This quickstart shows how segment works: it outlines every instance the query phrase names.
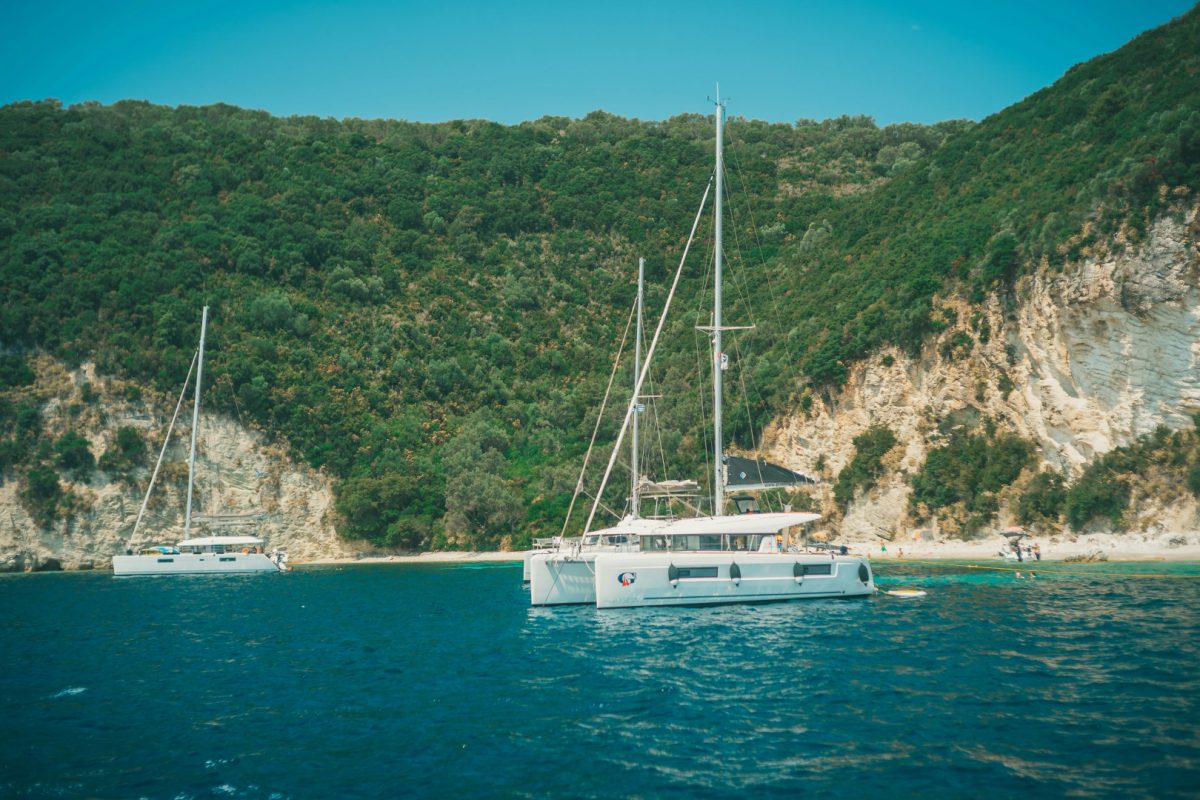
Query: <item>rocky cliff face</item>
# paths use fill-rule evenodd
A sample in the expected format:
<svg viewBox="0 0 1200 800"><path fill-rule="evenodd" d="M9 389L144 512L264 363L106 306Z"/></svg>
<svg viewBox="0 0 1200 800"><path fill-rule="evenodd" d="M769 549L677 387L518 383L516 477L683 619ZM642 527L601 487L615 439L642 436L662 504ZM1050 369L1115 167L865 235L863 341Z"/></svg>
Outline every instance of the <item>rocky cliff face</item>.
<svg viewBox="0 0 1200 800"><path fill-rule="evenodd" d="M43 438L55 438L69 429L86 435L92 454L99 459L114 442L116 429L126 425L138 429L147 443L146 467L137 468L126 482L97 469L85 482L63 477L62 485L72 495L71 510L47 529L39 528L19 501L20 483L11 479L0 486L0 571L65 568L70 569L109 568L111 556L131 547L160 543L172 544L182 538L187 480L187 459L191 420L188 406L180 414L151 500L136 539L131 537L149 478L173 409L159 403L123 400L125 384L96 375L91 364L71 372L46 356L36 359L37 384L31 390L48 401L42 407ZM213 530L213 534L253 533L264 537L271 548L286 548L294 561L352 556L369 545L344 541L336 536L331 486L328 477L292 461L283 448L234 420L210 414L201 414L193 511L207 514L260 512L266 516L249 528ZM194 535L206 535L208 531L193 526ZM87 385L90 402L83 398L82 386Z"/></svg>
<svg viewBox="0 0 1200 800"><path fill-rule="evenodd" d="M920 468L928 450L948 428L987 417L1039 445L1043 463L1076 475L1093 459L1162 425L1177 428L1193 425L1190 416L1200 411L1200 218L1194 205L1188 211L1158 220L1137 246L1096 248L1058 272L1045 265L1020 281L1008 309L995 297L979 309L953 299L943 304L943 314L954 323L914 359L893 350L854 366L845 388L803 413L782 417L765 435L769 456L798 469L814 471L823 455L824 477L830 481L854 454L852 439L874 424L891 427L900 443L882 485L850 506L843 525L848 534L866 538L875 533L894 532L922 521L907 518L908 476ZM1195 500L1183 496L1158 509L1151 502L1138 510L1137 525L1144 529L1195 529L1199 522ZM969 352L946 347L963 334L972 337ZM833 510L830 493L825 490L825 511Z"/></svg>

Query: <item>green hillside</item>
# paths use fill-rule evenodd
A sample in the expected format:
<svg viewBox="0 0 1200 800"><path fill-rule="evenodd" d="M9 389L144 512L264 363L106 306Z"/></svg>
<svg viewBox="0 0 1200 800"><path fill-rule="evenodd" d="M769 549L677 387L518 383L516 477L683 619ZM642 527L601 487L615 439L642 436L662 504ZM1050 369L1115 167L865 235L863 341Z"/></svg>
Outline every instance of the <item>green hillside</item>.
<svg viewBox="0 0 1200 800"><path fill-rule="evenodd" d="M225 106L170 109L136 102L63 108L49 101L0 107L0 344L10 352L0 380L20 383L20 353L40 347L73 364L92 359L106 372L141 380L165 396L178 390L197 338L200 306L214 307L206 378L208 402L287 441L299 456L335 476L347 532L402 546L494 546L501 536L557 532L631 302L637 256L648 259L652 311L660 305L711 168L712 119L694 115L647 123L596 112L581 120L549 118L510 127L474 120L438 124L275 117ZM747 404L731 395L731 433L746 445L754 426L804 400L805 390L839 384L849 363L887 342L912 350L938 328L934 294L1003 291L1024 268L1044 257L1055 264L1093 237L1104 237L1124 223L1134 235L1177 194L1200 184L1200 16L1194 11L1113 53L1077 67L1053 86L982 122L878 128L862 117L781 125L732 118L728 127L730 324L759 324L738 342L730 386L753 385ZM654 377L673 394L661 407L662 444L675 478L703 472L703 341L691 326L707 322L704 244L697 249ZM0 396L0 467L20 475L44 473L54 456L19 405Z"/></svg>
<svg viewBox="0 0 1200 800"><path fill-rule="evenodd" d="M930 312L932 295L954 291L978 302L986 291L1006 289L1019 274L1045 260L1056 267L1097 240L1109 240L1123 224L1134 243L1152 218L1182 196L1193 197L1200 186L1200 15L1196 8L1172 23L1143 34L1119 50L1073 68L1055 84L994 115L905 170L882 189L851 199L812 221L824 231L821 246L791 245L772 265L780 281L787 281L792 301L782 306L793 327L788 342L807 376L817 384L841 382L847 365L885 342L913 351L938 324ZM781 360L786 352L776 347L774 357Z"/></svg>

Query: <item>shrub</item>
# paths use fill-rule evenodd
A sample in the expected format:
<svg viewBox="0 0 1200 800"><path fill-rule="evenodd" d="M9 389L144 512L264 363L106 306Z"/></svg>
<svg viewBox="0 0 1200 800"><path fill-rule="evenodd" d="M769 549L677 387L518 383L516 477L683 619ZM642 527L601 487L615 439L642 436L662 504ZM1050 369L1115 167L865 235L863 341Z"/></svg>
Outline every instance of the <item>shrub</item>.
<svg viewBox="0 0 1200 800"><path fill-rule="evenodd" d="M364 539L389 546L410 549L417 549L428 544L430 529L430 519L412 516L420 497L420 481L416 476L390 473L377 477L364 476L349 479L341 483L338 488L335 506L347 523L340 533L350 538Z"/></svg>
<svg viewBox="0 0 1200 800"><path fill-rule="evenodd" d="M99 459L99 467L106 472L113 472L127 478L131 471L144 463L146 452L146 445L141 435L135 427L123 426L117 430L114 442Z"/></svg>
<svg viewBox="0 0 1200 800"><path fill-rule="evenodd" d="M1018 521L1024 526L1044 521L1056 521L1064 511L1067 493L1063 476L1059 472L1045 471L1036 475L1025 492L1018 501L1017 510Z"/></svg>
<svg viewBox="0 0 1200 800"><path fill-rule="evenodd" d="M77 479L86 479L95 467L96 463L85 438L74 431L68 431L55 442L54 449L58 466L64 469L73 477Z"/></svg>
<svg viewBox="0 0 1200 800"><path fill-rule="evenodd" d="M1187 484L1189 489L1196 497L1200 498L1200 463L1192 464L1187 473Z"/></svg>
<svg viewBox="0 0 1200 800"><path fill-rule="evenodd" d="M10 388L30 385L35 381L35 375L33 371L28 365L24 356L18 355L0 355L0 390Z"/></svg>
<svg viewBox="0 0 1200 800"><path fill-rule="evenodd" d="M944 359L951 360L957 360L965 356L971 351L974 345L974 340L969 334L964 331L958 331L949 337L942 345L940 351Z"/></svg>
<svg viewBox="0 0 1200 800"><path fill-rule="evenodd" d="M21 504L40 527L49 527L53 522L65 496L59 482L59 477L52 467L41 465L30 469L26 477L26 488L20 492Z"/></svg>
<svg viewBox="0 0 1200 800"><path fill-rule="evenodd" d="M1077 530L1099 518L1105 518L1114 528L1120 525L1122 515L1128 505L1131 493L1131 487L1126 479L1117 477L1103 459L1092 464L1066 494L1065 511L1068 523Z"/></svg>
<svg viewBox="0 0 1200 800"><path fill-rule="evenodd" d="M866 490L872 487L883 471L882 459L886 453L894 447L897 441L893 432L887 426L873 426L853 440L855 455L847 465L840 471L834 487L834 501L844 508L852 501L858 489Z"/></svg>
<svg viewBox="0 0 1200 800"><path fill-rule="evenodd" d="M921 470L913 479L913 491L910 497L910 512L916 513L922 503L933 513L960 502L969 513L988 517L998 509L997 494L1016 479L1033 458L1034 449L1031 443L1014 434L1004 433L993 435L990 430L980 434L956 431L942 447L930 451Z"/></svg>

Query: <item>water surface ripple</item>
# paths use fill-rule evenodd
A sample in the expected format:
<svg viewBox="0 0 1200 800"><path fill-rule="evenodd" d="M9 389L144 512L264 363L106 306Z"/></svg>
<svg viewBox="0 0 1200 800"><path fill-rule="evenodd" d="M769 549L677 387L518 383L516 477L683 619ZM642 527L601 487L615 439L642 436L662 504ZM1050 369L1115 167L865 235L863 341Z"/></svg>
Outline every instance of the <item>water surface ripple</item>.
<svg viewBox="0 0 1200 800"><path fill-rule="evenodd" d="M1200 565L1154 565L1164 579L1128 577L1146 565L1109 565L1019 581L1009 573L889 564L880 568L880 583L922 586L928 597L602 612L585 608L529 609L517 565L366 565L300 569L289 575L116 579L104 573L0 577L0 797L284 798L359 797L872 797L1200 797L1200 579Z"/></svg>

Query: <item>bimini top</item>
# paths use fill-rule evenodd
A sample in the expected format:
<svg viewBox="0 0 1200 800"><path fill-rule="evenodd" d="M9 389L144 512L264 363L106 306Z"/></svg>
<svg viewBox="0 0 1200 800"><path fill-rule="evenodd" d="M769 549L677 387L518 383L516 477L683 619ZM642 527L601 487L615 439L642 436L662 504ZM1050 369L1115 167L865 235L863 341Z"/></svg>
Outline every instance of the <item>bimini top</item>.
<svg viewBox="0 0 1200 800"><path fill-rule="evenodd" d="M177 547L182 547L186 546L190 547L222 545L227 546L257 545L261 545L264 540L258 537L246 536L212 536L208 537L192 538L178 543Z"/></svg>
<svg viewBox="0 0 1200 800"><path fill-rule="evenodd" d="M659 528L653 533L661 535L728 534L774 533L789 527L810 523L821 518L820 514L804 512L781 512L732 515L727 516L687 518L674 521Z"/></svg>

